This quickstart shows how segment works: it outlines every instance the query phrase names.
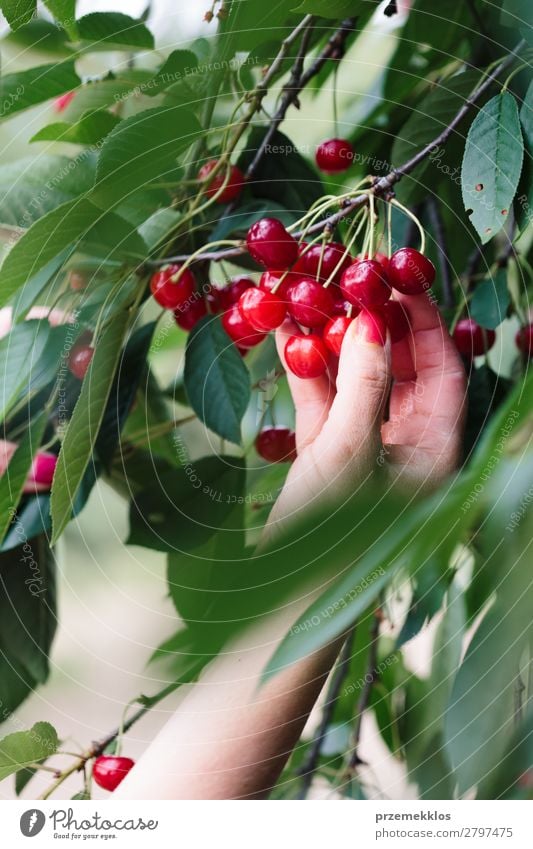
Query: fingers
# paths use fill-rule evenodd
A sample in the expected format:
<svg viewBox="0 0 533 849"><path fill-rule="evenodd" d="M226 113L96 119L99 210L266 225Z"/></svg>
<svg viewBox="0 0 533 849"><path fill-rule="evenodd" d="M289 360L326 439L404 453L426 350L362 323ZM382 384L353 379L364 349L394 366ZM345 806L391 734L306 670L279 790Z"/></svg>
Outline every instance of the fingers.
<svg viewBox="0 0 533 849"><path fill-rule="evenodd" d="M299 328L288 318L276 332L276 342L279 356L286 371L289 385L294 403L296 416L296 431L297 449L299 453L315 439L320 432L328 416L335 393L334 387L326 374L314 379L303 379L299 378L287 368L284 355L285 345L290 336L300 332Z"/></svg>

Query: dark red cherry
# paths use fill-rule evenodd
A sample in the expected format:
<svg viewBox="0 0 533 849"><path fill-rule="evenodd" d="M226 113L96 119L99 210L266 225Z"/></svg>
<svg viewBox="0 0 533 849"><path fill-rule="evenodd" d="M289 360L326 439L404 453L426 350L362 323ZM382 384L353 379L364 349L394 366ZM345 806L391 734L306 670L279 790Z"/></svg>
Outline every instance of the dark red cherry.
<svg viewBox="0 0 533 849"><path fill-rule="evenodd" d="M340 353L344 337L353 319L345 315L335 316L329 320L324 329L323 334L323 338L326 345L333 354L338 357Z"/></svg>
<svg viewBox="0 0 533 849"><path fill-rule="evenodd" d="M249 253L255 261L267 268L278 270L289 268L296 260L298 256L298 244L285 228L280 220L273 218L263 218L253 224L249 229L246 240Z"/></svg>
<svg viewBox="0 0 533 849"><path fill-rule="evenodd" d="M248 289L255 286L254 282L251 278L244 276L239 276L232 279L225 287L215 290L220 304L219 309L225 310L238 302L242 294Z"/></svg>
<svg viewBox="0 0 533 849"><path fill-rule="evenodd" d="M318 377L326 372L328 365L328 350L320 337L313 335L293 335L287 341L284 353L287 366L298 377L305 379Z"/></svg>
<svg viewBox="0 0 533 849"><path fill-rule="evenodd" d="M246 290L241 297L238 303L240 311L243 317L257 330L268 332L274 330L282 324L286 315L286 307L282 300L270 292L255 287Z"/></svg>
<svg viewBox="0 0 533 849"><path fill-rule="evenodd" d="M330 277L338 266L334 279L339 281L343 272L353 261L353 257L348 253L343 245L339 243L329 243L322 251L322 246L318 244L314 245L304 254L299 258L293 270L301 271L303 275L324 281ZM320 276L318 277L320 267Z"/></svg>
<svg viewBox="0 0 533 849"><path fill-rule="evenodd" d="M283 427L266 427L256 437L255 445L257 453L264 459L271 463L292 462L296 457L296 442L294 432L287 428Z"/></svg>
<svg viewBox="0 0 533 849"><path fill-rule="evenodd" d="M68 363L69 370L78 380L83 380L88 369L94 353L94 348L80 341L75 344L71 350Z"/></svg>
<svg viewBox="0 0 533 849"><path fill-rule="evenodd" d="M334 311L334 300L328 289L324 288L321 284L309 277L301 277L298 282L290 286L288 293L289 304L288 309L293 319L303 326L311 328L323 326Z"/></svg>
<svg viewBox="0 0 533 849"><path fill-rule="evenodd" d="M236 199L240 194L244 186L245 178L243 173L236 165L231 165L228 178L224 169L219 172L209 184L205 191L209 198L215 197L225 183L224 188L215 200L218 203L224 204ZM198 179L201 181L206 181L217 164L218 160L211 160L204 164L198 173Z"/></svg>
<svg viewBox="0 0 533 849"><path fill-rule="evenodd" d="M323 142L317 147L316 154L316 163L319 169L328 174L333 174L342 172L348 169L353 163L354 155L354 151L350 142L344 139L334 138Z"/></svg>
<svg viewBox="0 0 533 849"><path fill-rule="evenodd" d="M404 305L398 301L390 300L385 303L381 309L382 314L385 318L390 335L392 344L402 339L410 332L409 315Z"/></svg>
<svg viewBox="0 0 533 849"><path fill-rule="evenodd" d="M123 780L134 765L134 761L130 758L118 756L102 755L95 759L93 766L92 775L96 784L102 788L111 792L115 790Z"/></svg>
<svg viewBox="0 0 533 849"><path fill-rule="evenodd" d="M364 255L363 259L373 259L381 265L385 272L387 272L389 264L389 259L387 255L382 253L378 251L371 257L367 254Z"/></svg>
<svg viewBox="0 0 533 849"><path fill-rule="evenodd" d="M174 313L177 325L184 330L189 331L194 327L199 320L205 316L208 312L206 304L203 298L199 297L197 299L176 309Z"/></svg>
<svg viewBox="0 0 533 849"><path fill-rule="evenodd" d="M515 342L517 347L522 354L529 358L533 355L533 323L520 328L515 337Z"/></svg>
<svg viewBox="0 0 533 849"><path fill-rule="evenodd" d="M174 310L185 302L190 299L195 289L195 278L188 267L178 278L182 265L168 265L163 267L153 275L150 281L150 285L151 291L156 301L165 308Z"/></svg>
<svg viewBox="0 0 533 849"><path fill-rule="evenodd" d="M229 309L225 311L222 317L222 324L225 331L235 344L241 349L247 349L259 344L264 340L266 333L257 331L241 314L238 304L233 304Z"/></svg>
<svg viewBox="0 0 533 849"><path fill-rule="evenodd" d="M466 318L460 320L457 324L453 334L453 338L459 352L464 356L469 358L482 355L494 345L496 335L494 331L483 328L470 318Z"/></svg>
<svg viewBox="0 0 533 849"><path fill-rule="evenodd" d="M429 289L435 280L435 268L432 262L424 255L413 248L406 247L398 250L393 254L389 261L387 272L389 282L392 287L403 294L414 295L421 294Z"/></svg>
<svg viewBox="0 0 533 849"><path fill-rule="evenodd" d="M360 341L383 346L386 344L387 332L387 324L381 310L362 310L359 314L357 318L356 338Z"/></svg>
<svg viewBox="0 0 533 849"><path fill-rule="evenodd" d="M341 291L346 299L358 307L370 309L382 306L390 297L391 291L387 280L387 276L381 264L375 260L357 260L344 271L341 280Z"/></svg>
<svg viewBox="0 0 533 849"><path fill-rule="evenodd" d="M25 492L37 491L46 491L51 487L58 459L56 455L50 452L39 451L34 459L24 487Z"/></svg>
<svg viewBox="0 0 533 849"><path fill-rule="evenodd" d="M259 282L259 288L270 293L275 288L275 295L286 303L287 301L289 286L298 279L292 272L270 270L266 270L261 276ZM283 279L280 285L281 278Z"/></svg>

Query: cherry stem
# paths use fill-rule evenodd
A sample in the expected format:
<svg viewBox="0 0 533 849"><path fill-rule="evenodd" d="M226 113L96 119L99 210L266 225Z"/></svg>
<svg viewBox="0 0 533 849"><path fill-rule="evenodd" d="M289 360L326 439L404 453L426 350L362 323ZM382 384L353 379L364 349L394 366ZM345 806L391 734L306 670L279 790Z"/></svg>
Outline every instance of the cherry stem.
<svg viewBox="0 0 533 849"><path fill-rule="evenodd" d="M389 203L392 204L403 211L414 223L419 231L420 237L420 251L423 255L425 252L425 232L423 227L418 217L396 199L392 198Z"/></svg>

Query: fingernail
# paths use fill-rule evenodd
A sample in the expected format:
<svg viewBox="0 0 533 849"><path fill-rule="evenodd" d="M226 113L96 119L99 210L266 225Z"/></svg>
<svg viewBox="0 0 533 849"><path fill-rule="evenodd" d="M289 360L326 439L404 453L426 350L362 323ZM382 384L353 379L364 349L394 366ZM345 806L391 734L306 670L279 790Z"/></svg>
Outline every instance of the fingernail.
<svg viewBox="0 0 533 849"><path fill-rule="evenodd" d="M371 312L364 309L355 320L355 337L357 341L384 346L386 341L387 327L385 319L379 312Z"/></svg>

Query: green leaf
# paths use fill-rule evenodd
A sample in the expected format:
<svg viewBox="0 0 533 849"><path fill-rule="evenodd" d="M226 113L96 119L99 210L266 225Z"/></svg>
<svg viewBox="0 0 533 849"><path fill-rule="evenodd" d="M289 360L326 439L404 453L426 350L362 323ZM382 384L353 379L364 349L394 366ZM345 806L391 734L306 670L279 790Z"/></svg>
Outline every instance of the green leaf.
<svg viewBox="0 0 533 849"><path fill-rule="evenodd" d="M30 22L36 13L36 0L1 0L0 5L0 10L4 15L12 30L16 30L20 27Z"/></svg>
<svg viewBox="0 0 533 849"><path fill-rule="evenodd" d="M85 145L96 144L109 134L120 121L118 117L105 110L98 110L86 114L77 122L73 124L58 122L47 125L39 131L31 138L29 142L50 141L59 141L67 143Z"/></svg>
<svg viewBox="0 0 533 849"><path fill-rule="evenodd" d="M108 50L113 49L125 49L152 50L154 46L154 38L149 29L139 20L118 12L93 12L79 19L77 23L78 37L83 42L89 43L92 49Z"/></svg>
<svg viewBox="0 0 533 849"><path fill-rule="evenodd" d="M533 42L531 8L529 0L503 0L501 11L501 23L505 26L519 31L531 46Z"/></svg>
<svg viewBox="0 0 533 849"><path fill-rule="evenodd" d="M173 50L158 71L144 86L140 85L140 90L148 96L152 97L156 96L169 87L183 80L198 64L198 60L195 54L189 50Z"/></svg>
<svg viewBox="0 0 533 849"><path fill-rule="evenodd" d="M165 551L189 552L208 541L228 519L237 504L242 503L245 478L245 467L242 458L226 456L210 456L165 474L155 483L149 485L133 499L130 510L130 532L128 543Z"/></svg>
<svg viewBox="0 0 533 849"><path fill-rule="evenodd" d="M12 328L9 333L0 340L0 376L1 380L0 401L0 421L3 421L16 400L21 389L27 382L33 369L37 368L49 334L50 326L46 320L42 321L37 320L23 323Z"/></svg>
<svg viewBox="0 0 533 849"><path fill-rule="evenodd" d="M17 508L25 481L33 459L41 442L47 420L47 415L43 412L35 418L21 440L6 470L0 479L0 541L4 538L6 531L11 522L13 511Z"/></svg>
<svg viewBox="0 0 533 849"><path fill-rule="evenodd" d="M339 19L357 16L363 12L368 11L368 7L372 7L372 11L376 9L378 4L377 0L303 0L300 4L295 7L294 11L297 13L317 15L324 18Z"/></svg>
<svg viewBox="0 0 533 849"><path fill-rule="evenodd" d="M272 200L255 199L241 205L229 215L221 218L210 235L210 239L214 241L227 238L234 233L246 232L250 226L262 217L269 216L278 218L287 226L295 222L299 215L289 210Z"/></svg>
<svg viewBox="0 0 533 849"><path fill-rule="evenodd" d="M81 85L81 81L75 71L73 60L68 60L64 62L35 67L4 76L0 78L0 120L7 118L23 110L75 89Z"/></svg>
<svg viewBox="0 0 533 849"><path fill-rule="evenodd" d="M55 19L74 41L77 37L77 28L75 10L76 4L76 0L44 0L44 4L49 10Z"/></svg>
<svg viewBox="0 0 533 849"><path fill-rule="evenodd" d="M236 444L241 443L241 422L250 400L250 380L248 371L236 347L224 331L218 317L207 316L195 325L188 339L185 358L184 381L187 394L191 407L205 425L220 436Z"/></svg>
<svg viewBox="0 0 533 849"><path fill-rule="evenodd" d="M116 314L110 321L97 342L92 360L83 382L81 391L63 440L51 492L51 509L53 532L52 543L56 542L70 519L73 508L73 503L90 460L94 444L97 437L120 356L122 345L129 321L129 312L123 311Z"/></svg>
<svg viewBox="0 0 533 849"><path fill-rule="evenodd" d="M85 200L74 200L65 203L40 218L11 249L0 269L0 306L6 304L21 287L66 248L74 249L76 241L95 224L102 215L102 210Z"/></svg>
<svg viewBox="0 0 533 849"><path fill-rule="evenodd" d="M59 746L59 741L57 733L53 726L46 722L37 722L30 730L13 733L0 740L0 781L20 769L54 754Z"/></svg>
<svg viewBox="0 0 533 849"><path fill-rule="evenodd" d="M507 273L505 269L499 269L494 278L489 278L477 284L474 294L470 303L470 315L481 326L488 329L494 329L499 326L506 317L507 312L510 302L510 298L507 285Z"/></svg>
<svg viewBox="0 0 533 849"><path fill-rule="evenodd" d="M480 237L482 243L486 243L504 226L517 189L522 167L524 149L516 100L510 93L504 92L495 96L479 111L468 133L461 174L463 201L468 214L472 210L470 220Z"/></svg>
<svg viewBox="0 0 533 849"><path fill-rule="evenodd" d="M230 60L235 52L250 51L263 42L275 39L279 41L287 35L293 27L288 25L297 23L298 19L291 18L289 9L286 4L279 2L266 4L260 0L245 0L245 2L232 2L229 12L217 37L217 51L214 57L215 61L222 59ZM221 66L227 69L228 66Z"/></svg>
<svg viewBox="0 0 533 849"><path fill-rule="evenodd" d="M524 165L516 198L515 208L518 231L523 232L533 221L533 80L527 90L520 112L520 118L525 147Z"/></svg>
<svg viewBox="0 0 533 849"><path fill-rule="evenodd" d="M157 178L162 178L174 168L177 157L187 149L201 130L195 115L179 107L147 110L121 122L107 137L103 145L97 165L96 183L92 195L96 202L105 206L118 203L131 194Z"/></svg>
<svg viewBox="0 0 533 849"><path fill-rule="evenodd" d="M149 251L150 252L163 243L176 229L179 221L181 217L181 213L176 210L168 208L163 208L154 213L139 226L139 232Z"/></svg>

